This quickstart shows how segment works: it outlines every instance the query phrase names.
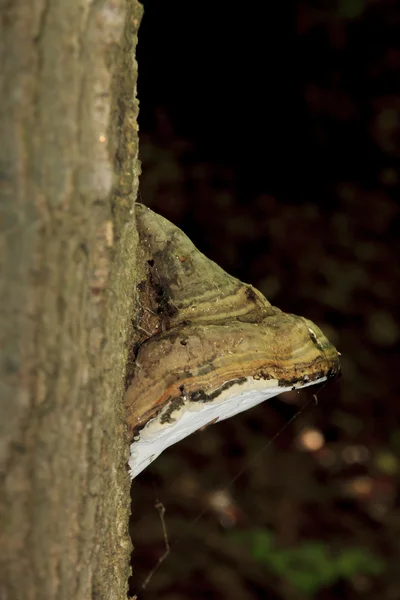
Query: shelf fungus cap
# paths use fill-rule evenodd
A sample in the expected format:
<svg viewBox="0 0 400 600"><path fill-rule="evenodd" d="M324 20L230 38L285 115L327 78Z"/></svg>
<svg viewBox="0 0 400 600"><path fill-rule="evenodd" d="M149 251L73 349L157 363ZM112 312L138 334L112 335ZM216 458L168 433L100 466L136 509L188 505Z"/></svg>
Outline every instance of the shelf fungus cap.
<svg viewBox="0 0 400 600"><path fill-rule="evenodd" d="M125 397L127 421L132 438L130 463L131 477L135 477L168 447L196 431L241 412L285 391L306 387L336 376L340 371L338 352L314 323L302 317L284 313L269 303L259 291L229 275L213 262L201 254L181 230L143 205L137 205L137 220L140 239L139 264L146 265L138 287L139 341L132 354Z"/></svg>

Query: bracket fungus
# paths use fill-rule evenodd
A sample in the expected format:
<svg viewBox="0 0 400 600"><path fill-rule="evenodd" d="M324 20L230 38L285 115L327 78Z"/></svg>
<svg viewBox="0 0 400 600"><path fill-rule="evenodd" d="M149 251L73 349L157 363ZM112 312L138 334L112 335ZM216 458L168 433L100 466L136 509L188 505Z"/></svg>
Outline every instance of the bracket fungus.
<svg viewBox="0 0 400 600"><path fill-rule="evenodd" d="M128 373L125 400L128 426L132 438L130 462L131 476L135 477L167 448L195 431L248 409L282 392L301 388L321 382L338 374L340 370L338 353L316 325L305 318L285 313L270 304L259 291L229 275L220 267L200 253L181 230L143 205L137 205L137 221L139 236L139 264L145 267L138 285L138 306L139 340L132 352Z"/></svg>

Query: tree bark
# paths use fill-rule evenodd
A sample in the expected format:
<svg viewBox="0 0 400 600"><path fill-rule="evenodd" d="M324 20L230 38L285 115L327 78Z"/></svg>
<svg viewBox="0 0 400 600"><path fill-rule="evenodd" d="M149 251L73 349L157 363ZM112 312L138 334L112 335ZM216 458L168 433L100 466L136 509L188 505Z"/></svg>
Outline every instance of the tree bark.
<svg viewBox="0 0 400 600"><path fill-rule="evenodd" d="M131 545L128 533L129 496L128 451L122 403L128 339L132 320L137 235L132 214L139 176L135 50L142 9L137 0L1 0L0 169L1 225L1 303L0 342L1 356L0 411L0 600L119 599L126 597Z"/></svg>

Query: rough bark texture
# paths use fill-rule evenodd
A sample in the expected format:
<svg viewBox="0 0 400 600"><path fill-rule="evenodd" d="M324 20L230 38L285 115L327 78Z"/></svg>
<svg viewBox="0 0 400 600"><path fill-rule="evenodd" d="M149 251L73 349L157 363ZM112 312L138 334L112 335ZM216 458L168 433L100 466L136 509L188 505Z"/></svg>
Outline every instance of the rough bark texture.
<svg viewBox="0 0 400 600"><path fill-rule="evenodd" d="M1 600L121 599L126 596L131 544L128 535L129 483L126 465L128 453L122 406L123 384L134 287L136 234L132 212L138 182L136 76L135 47L142 10L137 0L32 0L1 0L1 77L0 100L1 107L0 182L2 236L0 254L2 263L0 345L2 371L0 389L0 596Z"/></svg>

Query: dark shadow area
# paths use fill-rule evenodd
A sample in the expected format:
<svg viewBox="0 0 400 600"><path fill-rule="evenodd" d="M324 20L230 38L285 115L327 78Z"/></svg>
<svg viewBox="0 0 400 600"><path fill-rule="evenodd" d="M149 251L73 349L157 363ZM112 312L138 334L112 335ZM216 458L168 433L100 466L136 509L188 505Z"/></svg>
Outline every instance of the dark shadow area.
<svg viewBox="0 0 400 600"><path fill-rule="evenodd" d="M139 36L138 52L142 175L141 201L181 227L205 254L238 278L259 288L272 304L315 321L342 353L343 376L317 392L318 404L313 399L314 388L263 405L192 436L166 452L134 481L132 535L134 543L133 588L141 600L233 599L310 600L400 598L398 570L400 451L399 255L400 59L400 9L393 0L309 0L249 3L148 0ZM137 589L164 551L163 529L154 503L163 502L171 552L143 593ZM245 471L224 494L217 493L245 467ZM269 444L296 411L301 413ZM192 521L205 510L204 516L191 526Z"/></svg>

